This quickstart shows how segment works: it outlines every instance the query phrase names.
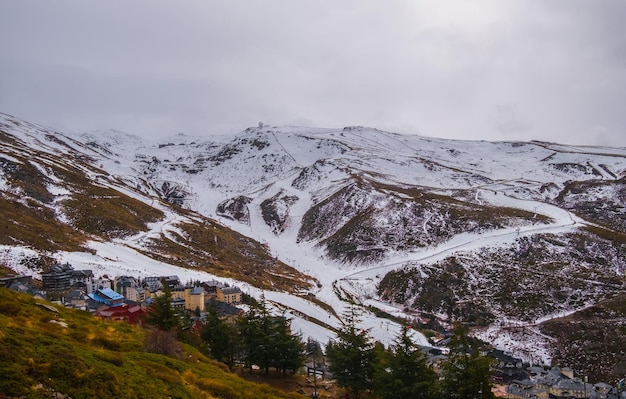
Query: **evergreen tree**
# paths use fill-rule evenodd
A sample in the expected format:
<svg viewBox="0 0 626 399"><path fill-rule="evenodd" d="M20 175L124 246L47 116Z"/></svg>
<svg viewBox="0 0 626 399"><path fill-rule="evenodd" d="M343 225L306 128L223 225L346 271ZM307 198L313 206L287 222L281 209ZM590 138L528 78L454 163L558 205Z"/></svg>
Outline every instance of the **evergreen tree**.
<svg viewBox="0 0 626 399"><path fill-rule="evenodd" d="M260 352L265 350L265 346L263 342L263 335L261 323L261 316L258 309L253 306L244 316L239 319L238 326L241 342L241 359L244 361L245 365L251 369L253 365L259 365L261 358Z"/></svg>
<svg viewBox="0 0 626 399"><path fill-rule="evenodd" d="M163 354L174 357L180 358L183 352L176 338L180 324L180 319L178 314L172 306L172 299L171 292L168 285L163 282L163 294L155 299L149 308L146 317L146 323L154 327L153 329L147 329L145 337L145 350L149 352Z"/></svg>
<svg viewBox="0 0 626 399"><path fill-rule="evenodd" d="M288 369L294 373L296 370L304 365L306 345L304 343L300 334L293 334L291 333L289 320L285 317L274 317L274 338L276 345L275 357L273 360L273 364L276 369L281 370L284 374Z"/></svg>
<svg viewBox="0 0 626 399"><path fill-rule="evenodd" d="M234 350L235 346L233 342L236 336L236 332L233 325L227 322L221 318L214 302L211 302L209 305L205 323L202 328L201 335L202 340L208 345L210 354L214 359L225 363L232 367L235 355Z"/></svg>
<svg viewBox="0 0 626 399"><path fill-rule="evenodd" d="M312 358L315 358L317 362L318 361L323 357L323 353L321 345L318 341L311 337L310 336L307 340L306 345L306 354Z"/></svg>
<svg viewBox="0 0 626 399"><path fill-rule="evenodd" d="M251 308L245 316L241 319L239 324L242 341L243 357L248 367L255 365L264 370L268 373L270 367L274 366L273 359L275 359L277 350L277 344L275 334L274 322L264 303L262 303L257 307Z"/></svg>
<svg viewBox="0 0 626 399"><path fill-rule="evenodd" d="M401 333L391 347L389 351L385 352L377 365L377 370L375 374L375 389L382 399L425 399L434 397L434 386L437 378L436 374L428 365L425 356L408 335L409 331L408 325L403 325Z"/></svg>
<svg viewBox="0 0 626 399"><path fill-rule="evenodd" d="M361 392L371 388L374 356L374 346L366 330L362 330L357 327L357 316L354 308L351 308L350 312L343 316L346 320L342 329L337 333L338 337L337 342L329 341L326 351L329 364L329 369L333 374L338 385L347 389L353 393L354 398L358 398Z"/></svg>
<svg viewBox="0 0 626 399"><path fill-rule="evenodd" d="M455 323L454 332L450 345L450 352L447 359L442 366L442 377L440 389L442 395L449 398L470 399L480 398L481 399L493 399L494 395L491 390L490 373L491 363L491 359L480 354L479 347L475 344L471 344L464 330L463 326L459 323Z"/></svg>
<svg viewBox="0 0 626 399"><path fill-rule="evenodd" d="M155 299L149 308L146 318L146 323L151 325L163 331L172 331L179 325L180 319L178 314L172 305L172 297L170 287L162 280L163 288L163 294Z"/></svg>
<svg viewBox="0 0 626 399"><path fill-rule="evenodd" d="M289 321L283 316L274 316L270 314L263 302L259 305L251 308L245 316L239 320L239 329L241 340L242 358L248 368L255 364L267 373L271 367L284 372L290 370L294 372L304 364L305 354L305 347L300 335L291 334Z"/></svg>

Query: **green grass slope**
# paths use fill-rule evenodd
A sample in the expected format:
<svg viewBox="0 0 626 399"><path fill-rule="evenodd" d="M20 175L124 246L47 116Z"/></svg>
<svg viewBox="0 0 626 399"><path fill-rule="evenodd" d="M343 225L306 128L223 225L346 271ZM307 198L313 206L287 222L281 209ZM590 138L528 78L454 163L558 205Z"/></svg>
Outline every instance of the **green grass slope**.
<svg viewBox="0 0 626 399"><path fill-rule="evenodd" d="M75 399L101 397L134 398L302 398L298 394L286 393L268 386L248 382L229 372L191 347L183 345L185 355L177 359L144 351L144 332L142 328L120 323L111 323L97 320L90 313L58 307L56 312L46 308L50 303L0 288L0 373L0 397L48 398L55 391Z"/></svg>

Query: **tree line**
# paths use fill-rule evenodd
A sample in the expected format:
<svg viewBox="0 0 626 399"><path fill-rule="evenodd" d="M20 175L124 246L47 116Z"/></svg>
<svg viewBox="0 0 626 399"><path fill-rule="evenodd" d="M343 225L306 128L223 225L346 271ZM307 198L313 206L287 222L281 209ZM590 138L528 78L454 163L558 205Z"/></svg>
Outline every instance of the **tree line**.
<svg viewBox="0 0 626 399"><path fill-rule="evenodd" d="M354 399L360 398L364 391L370 397L384 399L428 399L433 398L490 399L495 397L491 390L490 370L492 359L481 354L479 342L469 339L463 325L456 323L449 344L449 354L439 363L437 371L429 362L426 355L414 342L410 336L410 326L405 323L392 344L386 348L372 339L366 330L358 328L358 315L353 307L348 313L344 314L344 327L337 332L337 339L327 344L326 351L329 367L338 385L345 387Z"/></svg>
<svg viewBox="0 0 626 399"><path fill-rule="evenodd" d="M437 371L428 361L426 356L410 337L410 326L405 324L393 343L387 348L372 339L368 331L358 327L360 321L356 309L352 308L343 315L343 327L337 331L337 338L327 343L324 354L319 343L309 340L306 344L300 334L292 334L288 317L272 315L265 304L253 301L245 314L230 318L222 317L215 306L209 306L199 336L199 344L208 355L232 368L237 364L252 369L253 365L268 373L271 369L283 372L294 372L303 367L307 359L322 356L337 385L346 389L350 398L357 399L364 395L369 398L392 399L414 398L421 399L437 398L480 399L494 398L491 388L490 375L491 358L481 355L478 343L468 338L461 324L456 324L449 345L450 353L439 363ZM173 332L181 330L181 319L171 307L167 290L164 296L155 299L146 321L160 331Z"/></svg>

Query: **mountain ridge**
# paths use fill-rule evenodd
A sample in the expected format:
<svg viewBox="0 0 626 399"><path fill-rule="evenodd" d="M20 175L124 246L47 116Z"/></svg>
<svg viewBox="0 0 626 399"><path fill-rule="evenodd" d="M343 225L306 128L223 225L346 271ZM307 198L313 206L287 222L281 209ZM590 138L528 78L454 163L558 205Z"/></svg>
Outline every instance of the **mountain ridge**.
<svg viewBox="0 0 626 399"><path fill-rule="evenodd" d="M609 297L623 294L626 252L624 205L626 201L626 148L584 147L541 142L487 142L448 140L401 135L363 127L325 129L258 127L215 140L178 136L152 143L118 133L65 135L0 114L4 159L10 161L20 154L35 156L40 151L57 163L80 169L97 185L107 184L164 212L166 220L148 223L147 232L115 238L116 245L90 242L89 251L114 260L121 244L132 251L152 252L153 258L128 267L109 260L91 260L104 270L126 270L137 274L168 270L191 274L176 267L201 262L201 258L211 259L215 250L181 251L186 246L207 246L216 236L205 230L228 228L238 233L237 242L249 242L250 248L265 248L265 255L244 248L234 249L252 260L237 272L234 261L206 271L235 283L244 281L246 290L336 327L341 323L333 314L299 296L311 294L340 313L353 301L364 306L375 306L404 317L417 310L433 315L444 323L456 319L490 328L502 321L525 320L524 309L536 320L578 310ZM546 304L529 304L519 287L541 287L539 276L561 272L587 273L593 281L615 281L617 285L576 286L580 280L572 279L566 286L545 288ZM384 343L390 335L380 318L372 317L363 322ZM295 325L323 341L333 334L296 318ZM0 180L4 201L17 184L8 180L5 165ZM443 302L431 302L436 284L447 284L448 294ZM427 288L428 296L413 288L390 285L388 281L397 279ZM88 263L75 249L51 255ZM139 237L158 236L161 247L147 248ZM57 186L50 195L53 203L71 190ZM528 270L524 280L515 280L508 270ZM576 301L559 294L561 288L568 293L583 290ZM31 150L8 145L19 137ZM56 214L62 215L44 201L34 202ZM282 266L264 273L256 274L274 262ZM511 296L518 298L503 308L503 298ZM280 291L291 281L298 282L289 291ZM496 342L507 350L514 350L508 342ZM182 227L172 220L191 220ZM496 299L489 288L499 287ZM424 337L414 336L420 342L430 344ZM586 256L586 249L593 250L594 257ZM572 246L578 250L557 251ZM503 285L508 278L518 282ZM270 285L262 280L276 278ZM475 304L475 310L461 304ZM549 352L541 357L549 362ZM406 273L402 279L393 273Z"/></svg>

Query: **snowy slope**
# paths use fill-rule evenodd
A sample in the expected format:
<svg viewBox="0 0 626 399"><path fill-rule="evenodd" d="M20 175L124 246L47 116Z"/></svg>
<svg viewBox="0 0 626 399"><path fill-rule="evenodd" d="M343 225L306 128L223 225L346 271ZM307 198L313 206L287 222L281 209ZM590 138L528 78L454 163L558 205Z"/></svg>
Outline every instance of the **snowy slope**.
<svg viewBox="0 0 626 399"><path fill-rule="evenodd" d="M19 154L27 157L42 152L85 161L84 172L96 181L99 169L110 177L100 184L112 184L124 193L161 209L166 215L162 221L150 224L149 231L119 240L89 242L90 253L59 251L53 257L104 274L132 274L136 275L177 274L184 280L220 278L200 271L186 269L154 260L141 252L148 237L177 229L176 224L186 218L159 200L176 198L180 204L268 246L273 256L319 282L309 293L330 306L334 313L303 297L278 291L263 291L249 284L221 278L225 282L240 285L247 293L276 303L276 309L286 309L294 319L293 327L324 342L334 333L308 321L303 314L336 328L341 324L339 316L349 308L348 298L402 317L404 304L382 303L376 288L387 272L437 263L452 255L513 246L520 238L546 234L569 234L596 223L574 211L580 198L562 195L566 189L577 193L572 182L594 182L593 188L584 192L586 200L602 200L616 205L607 214L624 218L623 184L626 173L626 148L579 147L540 142L510 142L458 141L400 135L369 128L317 129L298 127L253 127L233 136L210 139L180 135L154 143L116 131L65 134L0 114L0 130L26 143L26 148L5 146L0 156L9 160ZM329 239L348 240L354 226L369 225L391 236L377 257L365 262L352 262L332 256ZM389 344L399 330L399 325L365 311L362 322L376 340ZM249 198L246 222L215 212L220 203L242 196ZM342 212L324 214L330 218L327 226L313 226L324 235L303 235L304 224L323 203ZM22 247L2 246L0 261L26 272L20 261L30 250ZM462 212L479 215L458 226L451 224L450 213ZM502 215L511 209L516 211L494 224L483 219L492 210ZM0 172L0 190L12 189ZM278 220L267 221L268 203ZM398 227L400 219L410 220L404 231ZM366 243L357 243L358 250L371 250ZM415 339L425 345L427 340L416 332ZM410 235L410 245L396 237ZM372 237L379 247L381 236ZM520 345L503 341L502 346ZM350 197L338 195L343 189ZM550 354L538 355L545 361ZM624 273L619 267L613 273Z"/></svg>

